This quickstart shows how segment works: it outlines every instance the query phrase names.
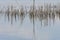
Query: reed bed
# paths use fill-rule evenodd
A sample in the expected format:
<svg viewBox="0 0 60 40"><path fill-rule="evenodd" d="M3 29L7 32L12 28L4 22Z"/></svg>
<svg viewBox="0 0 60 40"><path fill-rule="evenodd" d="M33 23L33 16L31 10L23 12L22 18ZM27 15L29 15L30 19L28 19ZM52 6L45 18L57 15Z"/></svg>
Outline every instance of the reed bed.
<svg viewBox="0 0 60 40"><path fill-rule="evenodd" d="M0 9L0 14L3 14L5 17L6 19L7 17L8 23L10 20L12 25L14 20L17 22L19 20L21 21L21 25L22 24L26 16L28 15L28 16L31 22L32 20L33 24L33 40L36 40L35 31L35 21L39 20L40 24L41 22L41 27L44 26L49 26L47 25L51 24L51 20L52 20L54 25L55 19L56 18L58 17L60 21L60 7L59 9L57 5L48 4L43 6L41 5L38 7L37 8L33 2L33 6L31 6L27 9L26 5L25 7L23 6L21 6L18 8L15 7L15 9L13 5L9 6L5 8L5 12L4 9L2 9L4 10ZM18 20L17 19L18 17Z"/></svg>
<svg viewBox="0 0 60 40"><path fill-rule="evenodd" d="M5 15L5 17L7 16L8 21L11 20L11 25L13 22L14 19L15 19L16 22L18 17L18 19L21 20L21 23L23 22L24 18L28 15L29 18L30 18L31 21L33 18L34 17L34 19L36 21L36 20L40 20L40 22L44 20L49 20L49 19L54 21L55 17L59 17L60 20L60 10L57 5L51 5L51 4L48 4L43 6L41 5L41 6L37 7L33 5L33 6L30 6L28 11L28 9L26 9L27 7L26 6L25 7L24 6L22 6L20 8L16 8L16 7L14 8L14 6L12 5L7 7L7 6L5 11L3 11L4 9L2 10L2 9L0 9L0 14L2 14ZM45 23L48 24L48 21ZM13 19L13 18L15 18Z"/></svg>

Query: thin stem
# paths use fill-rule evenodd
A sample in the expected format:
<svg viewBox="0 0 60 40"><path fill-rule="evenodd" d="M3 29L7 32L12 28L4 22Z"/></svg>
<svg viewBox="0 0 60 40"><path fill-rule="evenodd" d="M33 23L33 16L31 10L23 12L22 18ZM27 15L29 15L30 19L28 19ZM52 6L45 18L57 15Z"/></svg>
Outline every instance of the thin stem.
<svg viewBox="0 0 60 40"><path fill-rule="evenodd" d="M35 13L34 12L35 4L35 0L33 0L33 40L37 40L35 38L35 24L34 19Z"/></svg>

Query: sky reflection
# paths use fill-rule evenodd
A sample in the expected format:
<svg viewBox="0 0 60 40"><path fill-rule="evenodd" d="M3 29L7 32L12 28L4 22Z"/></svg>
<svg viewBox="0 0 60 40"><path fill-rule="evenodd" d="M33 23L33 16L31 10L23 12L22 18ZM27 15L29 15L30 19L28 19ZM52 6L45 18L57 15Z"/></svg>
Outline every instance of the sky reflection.
<svg viewBox="0 0 60 40"><path fill-rule="evenodd" d="M3 14L0 14L0 40L32 40L33 37L33 31L32 31L33 30L33 24L32 21L30 20L30 18L29 18L29 14L27 13L27 15L25 14L24 15L26 15L26 16L24 16L24 20L23 20L23 23L21 24L21 20L18 14L17 14L18 16L17 16L17 21L15 21L15 19L13 18L13 21L11 25L11 18L10 18L10 20L8 21L8 18L7 18L8 16L3 15L4 13ZM43 15L43 14L39 14L38 18L36 18L36 20L35 20L35 34L36 34L36 40L60 40L60 29L59 29L60 27L59 27L60 26L60 14L55 12L55 14L51 14L51 15L49 14L50 16L44 14L44 16L40 16ZM19 3L16 3L16 1L15 0L0 0L0 5L2 6L0 8L4 9L4 11L6 11L5 6L7 7L7 6L12 4L12 5L17 5L18 4L18 5L21 5L24 4L24 6L31 6L33 2L30 0L27 1L27 0L24 0L22 1L22 0L19 0L17 2L19 2ZM35 5L40 5L41 2L41 5L44 4L44 1L45 3L53 3L54 2L54 4L57 3L59 5L58 3L59 3L60 0L36 0L36 2ZM59 11L57 11L58 13ZM51 16L51 15L53 15ZM30 4L30 5L29 4ZM4 7L4 8L3 7ZM28 9L28 8L27 8ZM59 9L59 8L58 8ZM17 9L18 10L18 9ZM10 16L11 17L11 16ZM15 16L14 16L15 17ZM18 17L19 17L19 18Z"/></svg>

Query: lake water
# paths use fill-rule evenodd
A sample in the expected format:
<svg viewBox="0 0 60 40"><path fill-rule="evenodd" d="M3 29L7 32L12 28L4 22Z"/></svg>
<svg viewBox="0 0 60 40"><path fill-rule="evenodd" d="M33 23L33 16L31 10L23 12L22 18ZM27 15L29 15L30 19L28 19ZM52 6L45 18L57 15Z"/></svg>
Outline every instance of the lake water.
<svg viewBox="0 0 60 40"><path fill-rule="evenodd" d="M11 21L9 21L7 20L7 17L4 16L3 14L0 14L0 40L33 40L33 23L30 20L28 15L24 18L23 23L21 24L21 20L18 20L18 17L17 17L17 21L14 20L14 18L13 18L13 24L11 24ZM36 37L36 40L60 40L60 19L59 19L60 17L59 17L60 16L59 14L58 15L55 15L55 18L49 19L48 20L47 19L42 20L42 21L38 20L35 21L35 37ZM2 4L1 8L3 6L6 6L10 4L15 4L17 2L14 0L14 1L11 0L11 1L10 0L6 0L6 1L0 0L0 4ZM31 5L32 4L32 1L29 0L29 1L26 0L26 1L25 0L23 1L22 0L19 0L18 2L20 1L22 5L23 3L26 3L24 5L26 5L29 6L29 3ZM54 4L59 2L60 0L57 1L57 0L51 0L51 1L48 0L45 0L45 3L49 3L50 2L53 3L54 2ZM44 0L43 1L42 0L40 1L40 0L36 0L36 5L38 5L40 2L42 4L44 3ZM5 3L10 3L5 5ZM31 2L31 3L30 2ZM17 5L17 4L16 4Z"/></svg>

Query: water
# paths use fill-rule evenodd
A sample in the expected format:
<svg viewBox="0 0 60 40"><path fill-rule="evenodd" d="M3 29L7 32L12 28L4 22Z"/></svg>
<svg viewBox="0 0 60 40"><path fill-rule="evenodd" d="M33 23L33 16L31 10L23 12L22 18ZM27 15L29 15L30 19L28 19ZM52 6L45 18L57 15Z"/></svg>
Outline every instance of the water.
<svg viewBox="0 0 60 40"><path fill-rule="evenodd" d="M4 15L4 13L3 14L0 14L0 40L33 40L33 21L29 18L29 14L26 15L26 16L24 16L24 20L21 20L21 18L18 19L18 16L17 16L17 20L16 21L14 17L12 23L11 23L11 16L10 16L10 19L8 20L8 17ZM60 29L59 28L60 28L60 16L59 13L55 13L55 14L53 14L51 17L49 17L48 18L45 16L45 17L43 17L41 16L35 19L35 36L36 38L35 38L36 40L60 40ZM4 1L0 0L1 3L1 5L3 5L3 6L1 6L3 10L3 9L5 10L3 7L6 7L7 5L10 5L16 3L16 1L11 1L9 2L9 0ZM23 3L26 3L24 4L25 7L26 5L29 6L32 5L32 1L29 0L29 1L27 2L27 0L26 1L23 1L21 0L21 4L20 5L22 5ZM53 1L52 0L51 1L45 0L45 3L47 3L50 2L53 3L54 2L54 5L55 3L58 3L59 0L58 1L56 0L56 1L53 0ZM40 1L40 0L37 1L37 0L36 1L35 5L39 5L40 2L42 4L44 3L44 0L43 1L42 0ZM8 4L4 5L5 3L8 3ZM20 0L18 1L19 2ZM28 9L29 7L27 8ZM29 5L29 4L31 4ZM57 1L57 2L56 1ZM17 5L17 4L16 4ZM18 8L18 7L17 8ZM22 22L23 21L23 22Z"/></svg>
<svg viewBox="0 0 60 40"><path fill-rule="evenodd" d="M14 21L12 25L10 22L9 23L7 19L5 20L3 16L1 17L1 20L0 20L0 38L1 40L32 40L33 31L32 30L33 30L32 28L33 28L33 24L31 22L28 17L25 17L25 19L24 19L23 24L20 24L20 21L17 21L17 22ZM55 21L53 25L53 20L52 20L49 22L49 25L46 25L46 26L42 25L42 27L41 27L41 22L40 21L37 21L35 22L35 33L36 33L36 38L37 40L59 40L60 38L59 37L60 37L60 32L59 31L60 31L60 29L59 29L60 27L59 27L60 25L59 24L60 24L60 21L59 18L55 18ZM44 23L43 24L44 24Z"/></svg>

